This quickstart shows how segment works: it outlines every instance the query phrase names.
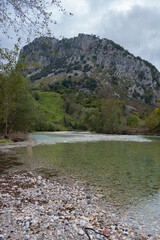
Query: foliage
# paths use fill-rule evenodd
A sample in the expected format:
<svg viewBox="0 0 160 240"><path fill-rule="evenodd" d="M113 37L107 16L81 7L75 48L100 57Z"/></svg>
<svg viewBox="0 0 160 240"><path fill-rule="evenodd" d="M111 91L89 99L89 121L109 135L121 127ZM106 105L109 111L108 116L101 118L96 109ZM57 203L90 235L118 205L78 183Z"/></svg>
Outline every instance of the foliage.
<svg viewBox="0 0 160 240"><path fill-rule="evenodd" d="M119 133L125 130L126 128L126 121L124 112L124 108L123 104L120 100L116 99L110 99L103 101L102 106L102 116L103 128L103 132L110 133Z"/></svg>
<svg viewBox="0 0 160 240"><path fill-rule="evenodd" d="M0 130L7 138L9 134L13 131L32 131L36 129L36 127L39 123L39 119L45 121L46 119L43 114L38 108L38 106L35 100L31 94L29 89L30 87L28 80L24 78L21 71L18 68L11 71L10 72L6 71L5 74L0 73ZM38 93L35 93L36 100L39 100L39 96ZM50 125L47 129L51 129ZM53 127L52 125L52 129L54 129Z"/></svg>
<svg viewBox="0 0 160 240"><path fill-rule="evenodd" d="M132 116L128 118L128 125L132 128L138 128L140 125L140 120L137 114L136 114L132 115Z"/></svg>
<svg viewBox="0 0 160 240"><path fill-rule="evenodd" d="M13 130L18 131L25 131L29 132L34 130L35 129L35 125L38 117L41 117L37 107L36 103L34 99L28 90L27 89L21 92L19 98L17 103L16 101L16 107L15 118L13 122Z"/></svg>
<svg viewBox="0 0 160 240"><path fill-rule="evenodd" d="M3 125L4 123L5 129L5 134L7 135L11 127L15 117L16 107L16 103L18 100L21 92L25 87L24 81L23 77L18 70L14 70L10 72L5 74L0 74L0 118Z"/></svg>
<svg viewBox="0 0 160 240"><path fill-rule="evenodd" d="M64 71L60 69L63 68L65 65L65 58L56 58L56 57L55 55L55 59L51 61L51 63L45 67L39 72L35 74L30 77L31 81L33 81L43 78L41 77L45 77L49 75L49 74L53 72L53 68L55 70L59 70L54 72L56 74L57 72L57 74L61 72L62 72Z"/></svg>
<svg viewBox="0 0 160 240"><path fill-rule="evenodd" d="M146 120L146 126L152 131L159 132L160 130L160 100L158 100L157 104L157 108L155 108L153 114L149 115Z"/></svg>
<svg viewBox="0 0 160 240"><path fill-rule="evenodd" d="M81 116L82 124L86 129L90 131L101 132L102 130L101 125L102 127L101 115L99 109L95 108L85 108Z"/></svg>
<svg viewBox="0 0 160 240"><path fill-rule="evenodd" d="M114 48L116 48L117 50L124 51L126 50L121 46L118 44L117 44L111 40L107 40L109 44L110 43ZM107 46L106 47L107 49Z"/></svg>
<svg viewBox="0 0 160 240"><path fill-rule="evenodd" d="M87 65L84 65L83 70L83 72L87 72L91 70L92 66L88 65L90 64L85 64Z"/></svg>
<svg viewBox="0 0 160 240"><path fill-rule="evenodd" d="M146 120L146 126L151 130L157 130L155 129L159 128L160 123L160 119L156 114L152 114L148 116Z"/></svg>
<svg viewBox="0 0 160 240"><path fill-rule="evenodd" d="M59 129L64 129L63 121L64 113L64 103L63 99L59 93L47 92L37 91L33 91L32 94L34 97L36 93L37 95L38 93L39 99L37 102L37 105L39 109L40 114L39 115L41 116L37 116L37 121L35 127L36 130L38 131L42 130L49 131L53 131Z"/></svg>
<svg viewBox="0 0 160 240"><path fill-rule="evenodd" d="M146 103L149 103L147 104L151 103L151 101L153 97L153 93L151 89L146 89L148 90L145 90L144 98Z"/></svg>
<svg viewBox="0 0 160 240"><path fill-rule="evenodd" d="M56 130L56 126L54 125L55 124L49 121L44 120L46 119L37 119L37 121L35 125L35 130L38 131L55 131Z"/></svg>
<svg viewBox="0 0 160 240"><path fill-rule="evenodd" d="M144 71L140 71L138 74L138 77L141 79L139 80L143 80L145 78L145 74Z"/></svg>
<svg viewBox="0 0 160 240"><path fill-rule="evenodd" d="M73 79L72 80L70 76L67 78L62 79L64 80L53 82L55 83L51 84L48 85L51 91L55 91L59 93L75 93L76 90L79 91L79 89L86 89L90 91L90 92L94 92L96 89L98 85L96 80L93 78L86 76L85 76L82 78L76 79L78 78Z"/></svg>
<svg viewBox="0 0 160 240"><path fill-rule="evenodd" d="M3 143L10 143L12 141L8 139L0 139L0 144Z"/></svg>

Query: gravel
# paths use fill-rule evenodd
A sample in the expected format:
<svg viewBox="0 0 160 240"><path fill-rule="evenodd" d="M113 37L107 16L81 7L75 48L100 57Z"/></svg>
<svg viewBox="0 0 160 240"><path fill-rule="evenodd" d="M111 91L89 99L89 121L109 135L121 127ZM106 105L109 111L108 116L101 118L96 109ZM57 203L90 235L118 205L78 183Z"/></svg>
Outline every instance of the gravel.
<svg viewBox="0 0 160 240"><path fill-rule="evenodd" d="M160 236L154 236L150 235L146 236L136 232L125 224L117 220L112 212L112 209L104 210L100 203L99 196L92 192L86 190L85 184L73 181L69 184L63 183L57 180L48 180L30 172L24 171L19 172L17 171L0 175L0 240L8 239L17 240L41 240L45 239L49 240L53 239L58 240L82 240L93 239L128 240L156 240L160 239Z"/></svg>

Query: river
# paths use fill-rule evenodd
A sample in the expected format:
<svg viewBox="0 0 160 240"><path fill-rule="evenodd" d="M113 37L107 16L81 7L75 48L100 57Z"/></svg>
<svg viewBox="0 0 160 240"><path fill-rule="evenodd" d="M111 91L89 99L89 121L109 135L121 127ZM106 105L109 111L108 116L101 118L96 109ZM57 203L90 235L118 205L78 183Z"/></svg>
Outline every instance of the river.
<svg viewBox="0 0 160 240"><path fill-rule="evenodd" d="M36 133L32 134L32 138L28 143L4 144L0 144L0 171L18 169L25 169L35 171L48 177L63 178L72 175L79 179L85 181L101 195L106 205L106 209L109 204L113 206L120 215L123 221L136 228L140 226L142 230L154 233L160 233L160 137L155 137L116 135L111 135L77 132L57 132L55 133Z"/></svg>

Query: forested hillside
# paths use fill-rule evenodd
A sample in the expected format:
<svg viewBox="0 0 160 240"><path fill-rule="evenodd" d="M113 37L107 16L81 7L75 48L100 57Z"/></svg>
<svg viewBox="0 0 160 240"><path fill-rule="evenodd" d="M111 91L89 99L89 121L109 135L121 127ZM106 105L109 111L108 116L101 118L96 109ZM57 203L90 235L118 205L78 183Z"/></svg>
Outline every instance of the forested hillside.
<svg viewBox="0 0 160 240"><path fill-rule="evenodd" d="M21 131L25 132L32 131L80 130L86 130L104 133L121 133L125 134L132 133L159 133L160 127L160 113L158 100L160 95L160 74L156 68L148 62L128 52L124 48L110 40L106 39L101 39L93 35L80 34L76 38L57 40L53 38L38 38L21 50L17 66L14 70L5 72L0 75L0 87L1 115L0 119L1 123L0 128L2 134L7 135L15 131Z"/></svg>

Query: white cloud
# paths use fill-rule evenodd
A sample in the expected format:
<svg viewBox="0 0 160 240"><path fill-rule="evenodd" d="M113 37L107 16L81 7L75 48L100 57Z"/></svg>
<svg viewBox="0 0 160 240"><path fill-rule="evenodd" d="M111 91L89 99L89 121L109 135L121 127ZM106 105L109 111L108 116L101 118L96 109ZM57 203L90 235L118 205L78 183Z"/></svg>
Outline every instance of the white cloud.
<svg viewBox="0 0 160 240"><path fill-rule="evenodd" d="M129 11L135 6L145 6L146 2L146 0L120 0L118 1L117 1L112 4L111 5L110 10L112 10L120 12L125 12Z"/></svg>

